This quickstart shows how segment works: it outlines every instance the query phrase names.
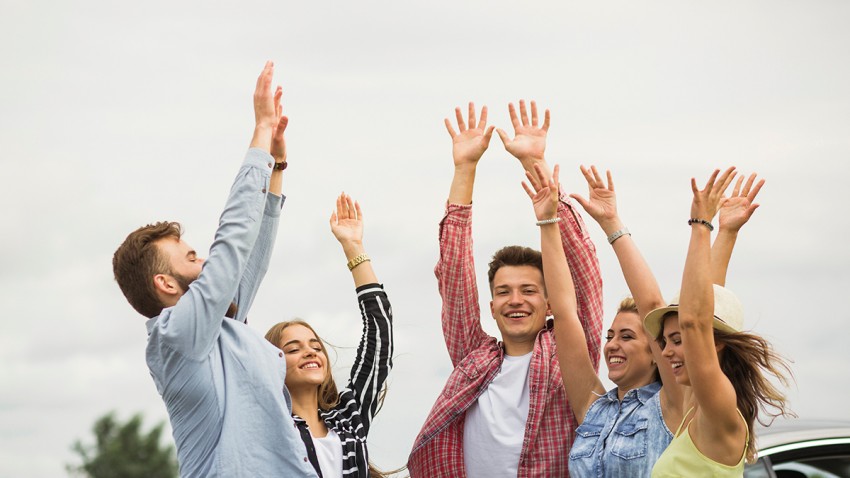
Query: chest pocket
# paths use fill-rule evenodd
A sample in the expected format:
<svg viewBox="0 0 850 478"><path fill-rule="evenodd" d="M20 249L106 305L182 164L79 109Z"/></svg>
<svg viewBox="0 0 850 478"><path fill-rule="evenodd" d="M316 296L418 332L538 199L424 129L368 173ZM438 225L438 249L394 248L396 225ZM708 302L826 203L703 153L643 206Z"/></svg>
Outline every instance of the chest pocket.
<svg viewBox="0 0 850 478"><path fill-rule="evenodd" d="M597 444L602 430L602 426L590 423L586 421L575 430L575 436L573 445L570 451L570 460L588 457L592 455Z"/></svg>
<svg viewBox="0 0 850 478"><path fill-rule="evenodd" d="M616 456L623 459L629 460L646 456L647 450L647 433L648 421L645 417L636 420L626 422L619 424L612 434L611 453Z"/></svg>

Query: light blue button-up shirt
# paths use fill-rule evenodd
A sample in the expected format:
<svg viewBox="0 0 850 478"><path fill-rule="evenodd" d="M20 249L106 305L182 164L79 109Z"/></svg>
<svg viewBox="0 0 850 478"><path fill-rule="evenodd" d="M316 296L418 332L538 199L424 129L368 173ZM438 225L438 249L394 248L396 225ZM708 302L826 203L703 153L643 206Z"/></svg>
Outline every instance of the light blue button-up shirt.
<svg viewBox="0 0 850 478"><path fill-rule="evenodd" d="M587 411L584 421L577 429L569 460L569 470L572 477L590 478L649 477L655 462L669 444L673 437L663 420L659 391L662 384L655 382L646 386L628 391L622 401L618 401L618 389L614 388L596 400Z"/></svg>
<svg viewBox="0 0 850 478"><path fill-rule="evenodd" d="M178 302L147 322L148 340L146 360L155 384L167 407L176 444L181 477L317 477L308 460L306 450L291 415L291 400L284 384L286 365L282 352L245 324L245 318L268 266L284 197L267 194L273 160L267 152L250 149L232 187L211 249L201 273ZM231 301L239 306L235 319L224 318Z"/></svg>

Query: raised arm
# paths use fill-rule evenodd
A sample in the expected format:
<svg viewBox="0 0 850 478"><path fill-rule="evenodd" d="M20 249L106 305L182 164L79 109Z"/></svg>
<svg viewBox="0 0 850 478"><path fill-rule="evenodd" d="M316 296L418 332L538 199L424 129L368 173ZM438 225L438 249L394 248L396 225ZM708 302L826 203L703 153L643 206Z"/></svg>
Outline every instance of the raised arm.
<svg viewBox="0 0 850 478"><path fill-rule="evenodd" d="M275 125L272 127L269 147L259 144L257 148L270 152L275 165L272 169L264 213L257 241L248 260L234 300L237 306L236 320L245 321L260 284L268 269L279 222L280 213L284 200L282 193L282 177L286 164L286 151L284 133L289 119L282 114L282 88L277 86L274 95L270 98L271 75L265 71L258 81L259 90L254 95L255 113L260 119L252 142L266 139L265 130L258 125L271 122ZM275 111L272 121L265 119L269 111ZM267 107L271 99L272 110Z"/></svg>
<svg viewBox="0 0 850 478"><path fill-rule="evenodd" d="M370 258L366 255L363 243L363 215L359 204L343 192L336 200L336 210L331 214L330 221L331 231L342 247L356 287L363 329L355 360L351 370L349 383L342 395L349 391L354 394L355 403L340 403L347 407L356 407L362 419L367 435L372 419L378 410L383 387L392 367L393 339L392 322L392 313L389 301L373 270Z"/></svg>
<svg viewBox="0 0 850 478"><path fill-rule="evenodd" d="M446 128L452 139L452 149L454 173L445 216L441 221L439 233L440 257L435 269L442 305L441 319L444 337L451 360L454 366L473 349L488 337L481 326L478 296L473 257L471 226L471 202L477 164L489 144L494 127L487 127L487 108L483 106L480 118L476 120L474 104L469 103L468 118L464 120L460 107L455 109L458 130L456 131L449 120L445 119Z"/></svg>
<svg viewBox="0 0 850 478"><path fill-rule="evenodd" d="M630 233L623 223L618 214L615 188L611 172L606 170L607 186L594 165L589 169L581 165L580 169L588 185L588 199L576 194L570 194L599 225L607 237L617 257L624 278L637 307L641 319L652 310L666 305L655 277L639 250ZM675 381L669 361L663 359L660 347L654 337L650 337L650 347L664 386L662 390L665 407L676 408L670 416L677 418L681 415L682 389Z"/></svg>
<svg viewBox="0 0 850 478"><path fill-rule="evenodd" d="M566 372L562 374L565 391L578 423L582 423L588 409L598 396L605 393L604 387L598 377L586 343L584 330L578 316L576 294L570 270L566 258L557 222L545 222L557 217L559 184L558 179L558 166L556 165L551 178L545 184L538 179L547 175L542 164L535 164L536 174L526 173L531 187L523 181L523 186L532 201L540 229L544 276L550 309L554 317L556 349L560 368Z"/></svg>
<svg viewBox="0 0 850 478"><path fill-rule="evenodd" d="M540 124L536 101L530 101L531 116L528 115L525 100L519 100L519 115L513 103L508 105L511 122L514 129L514 137L512 138L502 129L496 130L506 150L512 155L517 158L526 172L536 176L535 165L540 163L547 178L538 178L545 182L552 173L545 161L546 138L550 124L550 113L548 109L545 110L543 123Z"/></svg>
<svg viewBox="0 0 850 478"><path fill-rule="evenodd" d="M719 211L718 232L711 250L711 264L714 283L724 287L728 268L739 230L747 223L759 205L754 202L758 193L764 184L764 178L753 185L757 176L754 172L747 179L746 183L743 183L744 177L739 175L731 196L722 201Z"/></svg>
<svg viewBox="0 0 850 478"><path fill-rule="evenodd" d="M726 443L730 443L730 436L742 432L743 423L738 416L736 396L732 383L721 370L713 332L714 308L714 295L712 282L710 240L711 228L706 224L711 222L720 206L724 192L735 176L733 167L720 174L719 170L714 171L703 190L698 189L695 179L690 180L694 197L691 208L691 237L683 274L678 318L685 363L693 394L700 407L697 415L699 434L695 440L697 447L713 446L715 452ZM709 441L721 445L708 445ZM733 455L735 450L726 450Z"/></svg>

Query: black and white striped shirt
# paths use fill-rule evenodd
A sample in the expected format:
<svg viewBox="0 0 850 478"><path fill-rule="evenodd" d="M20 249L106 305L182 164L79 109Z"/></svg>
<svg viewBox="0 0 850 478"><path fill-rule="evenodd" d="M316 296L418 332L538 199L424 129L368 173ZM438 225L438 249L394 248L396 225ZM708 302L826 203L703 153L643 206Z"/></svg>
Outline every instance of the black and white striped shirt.
<svg viewBox="0 0 850 478"><path fill-rule="evenodd" d="M368 455L366 441L372 419L377 412L379 395L391 369L393 349L392 334L392 313L390 304L381 284L367 284L356 289L363 326L363 331L348 385L339 394L340 401L336 407L328 411L319 410L320 416L328 428L336 432L342 444L342 477L369 478ZM307 449L309 459L319 476L322 477L315 448L307 423L296 415L292 415Z"/></svg>

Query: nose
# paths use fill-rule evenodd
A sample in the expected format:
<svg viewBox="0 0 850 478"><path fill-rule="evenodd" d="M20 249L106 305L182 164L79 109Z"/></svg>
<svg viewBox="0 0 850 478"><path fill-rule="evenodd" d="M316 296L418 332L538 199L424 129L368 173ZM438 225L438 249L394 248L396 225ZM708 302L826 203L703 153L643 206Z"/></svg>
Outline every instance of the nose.
<svg viewBox="0 0 850 478"><path fill-rule="evenodd" d="M523 302L523 297L521 292L519 291L512 291L509 298L509 303L514 304L519 304Z"/></svg>
<svg viewBox="0 0 850 478"><path fill-rule="evenodd" d="M673 353L672 348L669 341L665 343L663 348L662 349L662 356L667 357L672 357Z"/></svg>

